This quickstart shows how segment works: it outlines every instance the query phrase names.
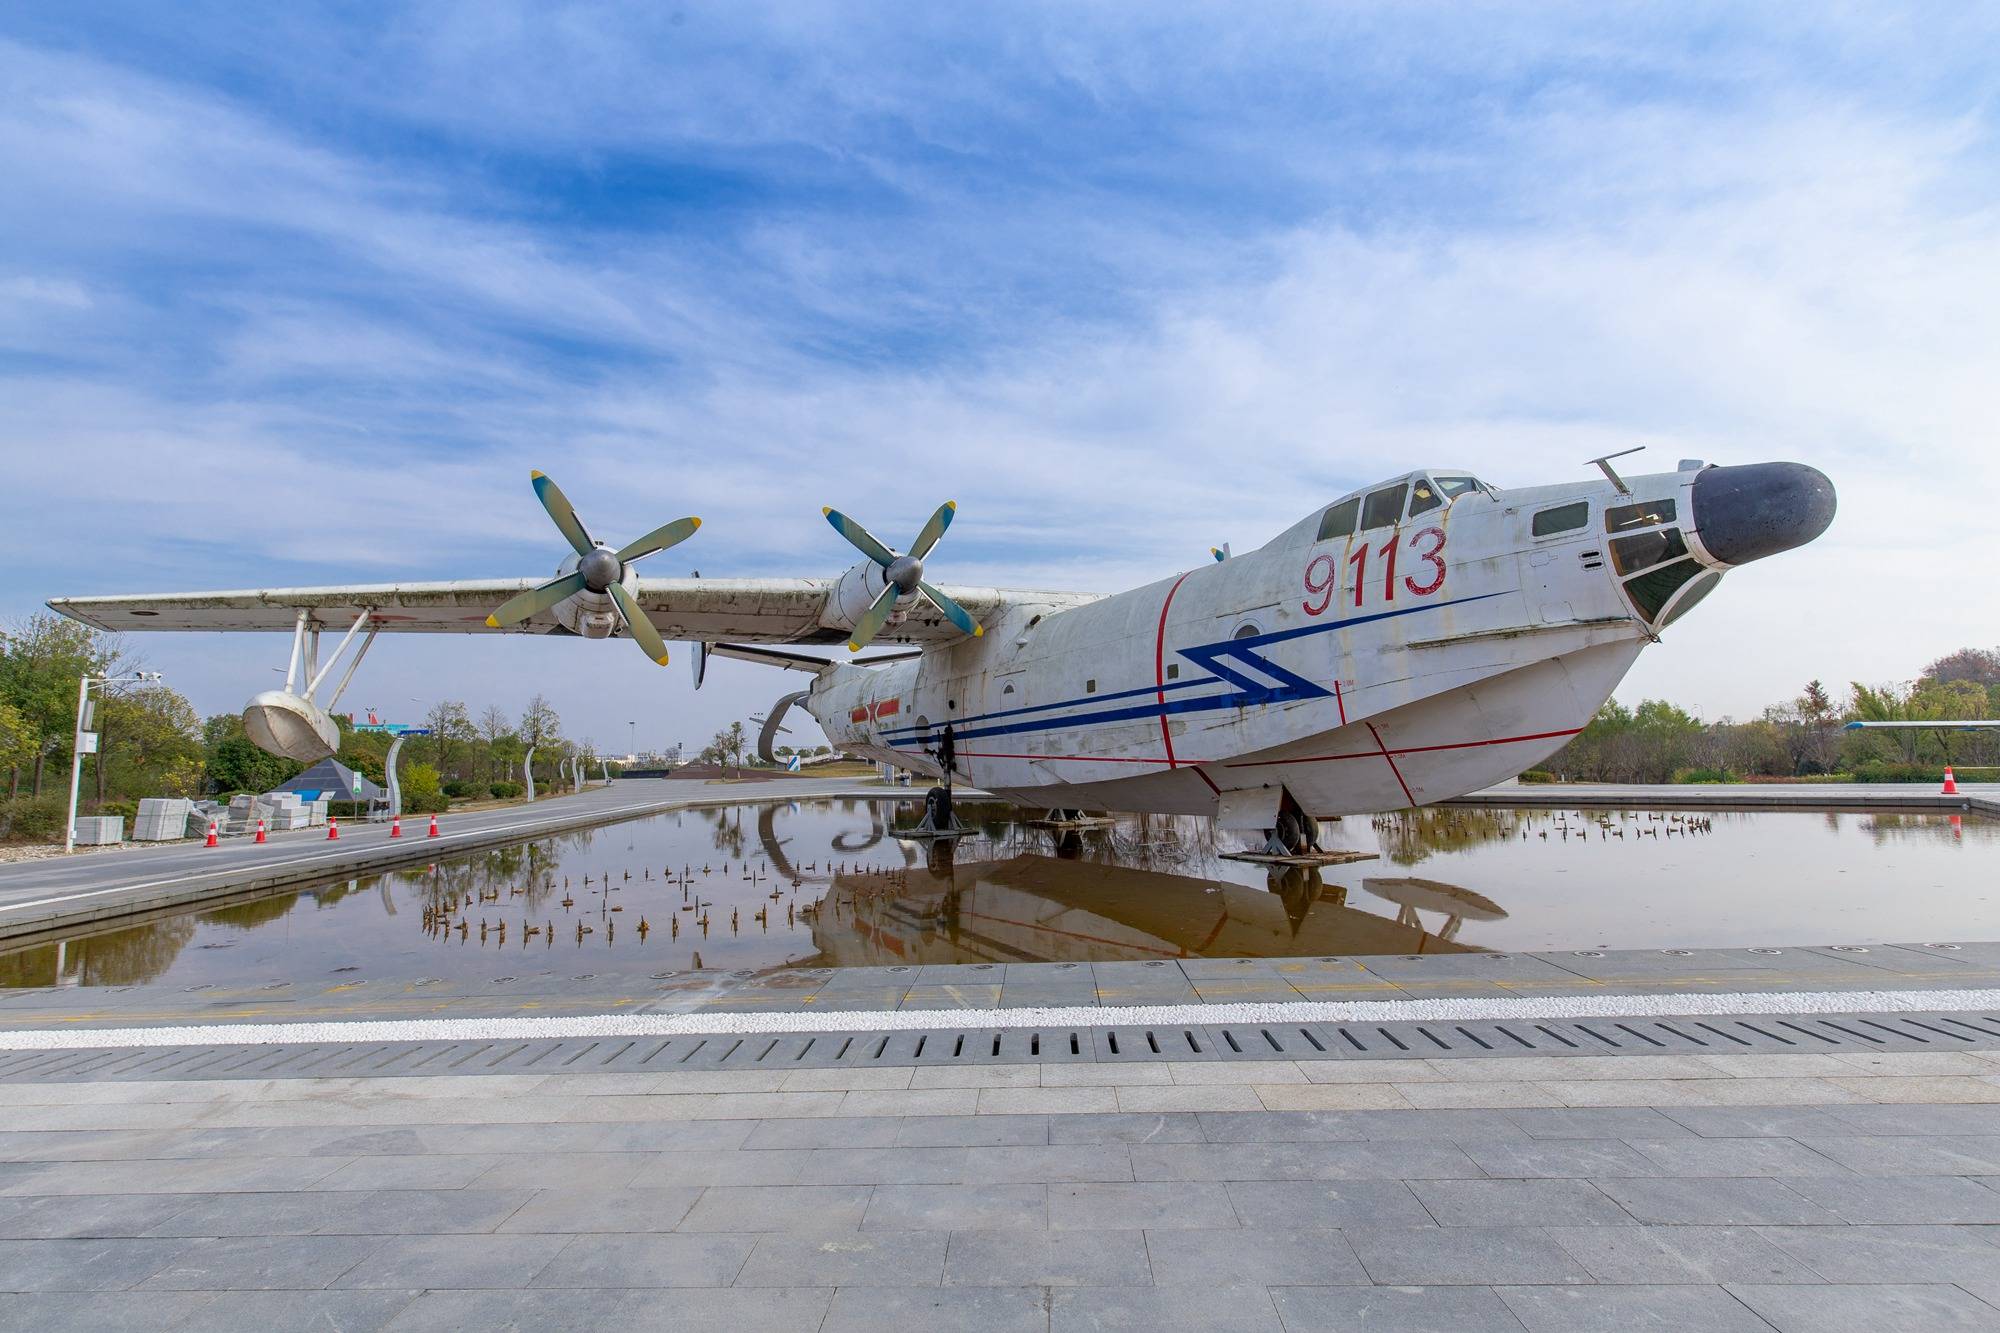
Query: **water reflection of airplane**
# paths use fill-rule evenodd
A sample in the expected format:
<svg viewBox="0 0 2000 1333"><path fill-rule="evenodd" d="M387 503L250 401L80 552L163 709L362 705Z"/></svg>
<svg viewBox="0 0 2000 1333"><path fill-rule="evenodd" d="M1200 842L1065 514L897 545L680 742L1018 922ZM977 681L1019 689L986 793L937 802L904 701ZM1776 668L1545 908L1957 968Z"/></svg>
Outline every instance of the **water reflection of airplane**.
<svg viewBox="0 0 2000 1333"><path fill-rule="evenodd" d="M1276 880L1272 890L1098 863L1086 865L1022 854L1002 861L960 865L946 874L912 869L892 888L866 876L838 875L812 925L819 967L915 963L1145 960L1190 957L1263 957L1475 951L1473 947L1430 933L1412 918L1392 920L1348 905L1344 887L1326 884L1310 869Z"/></svg>
<svg viewBox="0 0 2000 1333"><path fill-rule="evenodd" d="M1362 889L1398 905L1397 922L1414 929L1423 930L1418 911L1427 910L1443 913L1447 920L1435 936L1440 941L1454 941L1464 921L1495 921L1505 919L1508 913L1492 901L1468 889L1439 881L1415 877L1369 877L1362 880Z"/></svg>

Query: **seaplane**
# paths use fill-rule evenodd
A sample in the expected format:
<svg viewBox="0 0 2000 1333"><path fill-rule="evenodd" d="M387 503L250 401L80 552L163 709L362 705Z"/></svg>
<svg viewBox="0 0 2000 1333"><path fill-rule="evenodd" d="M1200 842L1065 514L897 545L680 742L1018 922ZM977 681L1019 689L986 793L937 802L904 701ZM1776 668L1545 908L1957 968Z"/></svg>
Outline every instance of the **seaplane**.
<svg viewBox="0 0 2000 1333"><path fill-rule="evenodd" d="M696 689L713 657L746 660L809 675L809 685L779 697L763 723L765 751L790 708L804 707L838 750L940 782L962 781L1028 809L1206 815L1221 829L1261 830L1274 853L1314 848L1319 818L1421 806L1476 791L1536 765L1583 728L1646 648L1715 591L1730 570L1812 542L1834 519L1836 491L1821 471L1793 461L1718 466L1690 458L1668 473L1622 476L1610 455L1590 461L1600 474L1557 485L1502 488L1459 468L1420 468L1331 499L1252 551L1219 548L1191 568L1119 594L1027 590L931 583L927 563L958 512L946 502L900 552L836 509L823 517L863 557L835 578L650 578L640 563L694 536L700 520L683 517L619 547L595 539L552 479L534 472L534 493L569 547L552 577L51 599L50 608L105 631L290 632L285 686L255 694L243 712L247 735L266 751L310 764L338 747L332 710L379 633L522 633L630 640L655 663L668 663L667 639L689 641Z"/></svg>

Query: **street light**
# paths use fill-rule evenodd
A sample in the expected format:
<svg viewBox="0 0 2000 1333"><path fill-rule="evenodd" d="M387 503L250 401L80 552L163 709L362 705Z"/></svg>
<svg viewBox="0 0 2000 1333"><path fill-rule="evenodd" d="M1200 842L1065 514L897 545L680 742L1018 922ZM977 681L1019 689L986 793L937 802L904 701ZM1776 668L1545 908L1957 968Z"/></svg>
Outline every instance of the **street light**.
<svg viewBox="0 0 2000 1333"><path fill-rule="evenodd" d="M162 673L141 671L118 677L94 677L86 673L80 679L76 727L73 735L72 762L65 841L65 853L72 852L75 846L77 810L80 786L81 757L86 753L98 754L99 733L90 728L94 718L94 708L89 697L92 684L103 688L115 685L142 683L158 683L163 679Z"/></svg>

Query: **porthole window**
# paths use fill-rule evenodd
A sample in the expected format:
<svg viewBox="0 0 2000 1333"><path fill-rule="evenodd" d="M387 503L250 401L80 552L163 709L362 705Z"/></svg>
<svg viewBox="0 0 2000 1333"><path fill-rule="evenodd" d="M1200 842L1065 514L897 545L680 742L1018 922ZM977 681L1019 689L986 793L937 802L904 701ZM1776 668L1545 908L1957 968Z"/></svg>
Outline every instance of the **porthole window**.
<svg viewBox="0 0 2000 1333"><path fill-rule="evenodd" d="M1095 694L1097 687L1097 682L1095 678L1091 678L1086 680L1085 687L1086 693Z"/></svg>
<svg viewBox="0 0 2000 1333"><path fill-rule="evenodd" d="M1262 632L1254 622L1244 622L1231 636L1232 640L1241 640L1256 637Z"/></svg>
<svg viewBox="0 0 2000 1333"><path fill-rule="evenodd" d="M1015 686L1011 683L1007 683L1003 689L1003 696L1012 696L1015 692Z"/></svg>

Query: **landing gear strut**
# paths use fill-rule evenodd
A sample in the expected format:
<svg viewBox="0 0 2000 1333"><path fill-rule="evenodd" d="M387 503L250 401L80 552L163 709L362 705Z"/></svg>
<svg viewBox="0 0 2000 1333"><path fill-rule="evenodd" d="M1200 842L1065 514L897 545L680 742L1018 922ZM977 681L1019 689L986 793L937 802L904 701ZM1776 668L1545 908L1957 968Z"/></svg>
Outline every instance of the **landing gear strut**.
<svg viewBox="0 0 2000 1333"><path fill-rule="evenodd" d="M1274 828L1267 830L1266 852L1271 855L1298 856L1319 850L1317 821L1301 809L1287 792L1281 803Z"/></svg>

